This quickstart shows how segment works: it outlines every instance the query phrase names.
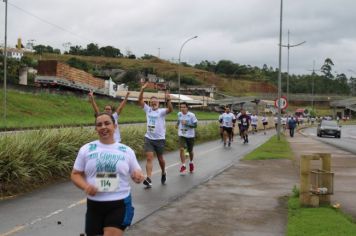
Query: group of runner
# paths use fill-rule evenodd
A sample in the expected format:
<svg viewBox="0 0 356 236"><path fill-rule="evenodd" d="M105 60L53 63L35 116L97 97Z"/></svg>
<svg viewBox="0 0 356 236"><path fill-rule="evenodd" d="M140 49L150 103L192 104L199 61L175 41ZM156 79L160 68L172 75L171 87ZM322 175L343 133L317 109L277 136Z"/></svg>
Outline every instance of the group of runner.
<svg viewBox="0 0 356 236"><path fill-rule="evenodd" d="M87 210L85 218L85 233L89 236L100 235L109 236L121 236L126 228L130 225L133 218L134 212L131 201L131 189L129 181L130 177L136 183L143 183L147 189L152 187L152 176L154 152L156 154L161 170L161 184L165 184L167 180L167 175L165 161L163 155L165 144L165 135L166 131L165 120L167 115L173 111L170 95L165 93L166 108L159 108L159 99L153 95L147 105L144 101L143 95L148 83L145 83L141 88L138 101L139 105L146 114L147 130L144 139L144 151L146 159L146 177L144 175L133 150L126 145L122 144L118 123L119 118L129 96L129 91L116 110L110 105L105 106L104 112L100 112L92 92L89 93L89 100L95 112L95 129L100 139L85 144L80 148L73 167L71 178L74 184L85 192L87 196ZM179 171L183 175L187 172L185 150L187 150L189 158L189 172L193 173L195 167L193 161L194 156L193 152L195 133L198 121L194 113L188 111L187 103L181 102L176 125L178 130L181 165Z"/></svg>
<svg viewBox="0 0 356 236"><path fill-rule="evenodd" d="M239 134L244 144L248 143L249 141L248 135L248 131L251 126L252 130L252 134L256 133L257 131L258 120L260 119L258 117L254 112L251 116L247 114L245 109L241 109L236 115L231 112L230 107L226 106L224 112L219 116L220 128L220 134L224 147L228 146L229 148L231 145L232 140L233 142L235 124L238 123ZM266 127L268 124L268 119L264 114L261 119L263 126L264 134L266 134Z"/></svg>

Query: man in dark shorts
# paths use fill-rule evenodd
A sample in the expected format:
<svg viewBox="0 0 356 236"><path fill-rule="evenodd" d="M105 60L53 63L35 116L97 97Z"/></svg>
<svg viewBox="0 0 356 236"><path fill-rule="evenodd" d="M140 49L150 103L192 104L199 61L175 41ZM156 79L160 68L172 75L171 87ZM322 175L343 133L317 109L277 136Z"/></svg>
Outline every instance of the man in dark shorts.
<svg viewBox="0 0 356 236"><path fill-rule="evenodd" d="M147 131L145 135L144 148L146 159L146 170L147 176L143 183L147 188L151 188L152 184L151 175L152 177L153 163L154 153L156 153L162 173L161 174L161 183L165 184L167 178L165 168L165 161L163 155L165 144L165 131L166 133L165 121L166 115L173 111L173 106L172 106L169 94L166 93L165 98L167 102L167 108L159 108L159 102L157 97L151 97L150 102L150 106L145 103L143 97L143 93L145 88L147 87L148 83L145 83L142 87L140 91L138 104L142 107L146 114L147 124Z"/></svg>
<svg viewBox="0 0 356 236"><path fill-rule="evenodd" d="M195 128L197 127L197 123L198 121L194 113L188 111L188 106L186 102L182 102L180 105L180 110L182 111L178 113L178 119L177 124L179 140L180 152L180 157L182 165L181 164L180 170L180 174L183 175L186 173L186 164L185 166L186 159L184 151L185 147L186 147L189 154L189 160L190 158L189 167L189 172L193 174L194 168L193 158L194 156L193 150L195 135Z"/></svg>
<svg viewBox="0 0 356 236"><path fill-rule="evenodd" d="M223 131L224 147L225 147L227 143L227 138L228 140L228 144L229 148L231 146L232 136L232 131L235 126L236 118L234 114L230 112L230 108L229 107L225 107L225 113L222 114L219 121L222 125Z"/></svg>
<svg viewBox="0 0 356 236"><path fill-rule="evenodd" d="M247 115L245 110L241 110L241 117L240 115L239 119L241 123L241 133L244 140L244 144L249 142L248 137L248 130L250 126L251 120L250 116Z"/></svg>

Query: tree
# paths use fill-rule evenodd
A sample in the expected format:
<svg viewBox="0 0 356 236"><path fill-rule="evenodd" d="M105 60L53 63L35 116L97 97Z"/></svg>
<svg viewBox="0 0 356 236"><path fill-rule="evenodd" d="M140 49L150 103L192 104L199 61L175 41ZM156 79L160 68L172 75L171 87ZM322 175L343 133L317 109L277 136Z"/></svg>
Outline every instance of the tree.
<svg viewBox="0 0 356 236"><path fill-rule="evenodd" d="M332 68L333 65L334 67L334 64L330 58L326 58L322 67L321 66L321 71L327 79L332 79L333 77L332 72L331 74Z"/></svg>
<svg viewBox="0 0 356 236"><path fill-rule="evenodd" d="M157 58L155 56L148 54L143 54L145 55L141 57L141 59L148 60L155 58Z"/></svg>
<svg viewBox="0 0 356 236"><path fill-rule="evenodd" d="M76 55L83 55L83 48L81 46L75 45L77 46L71 46L69 52L69 54Z"/></svg>
<svg viewBox="0 0 356 236"><path fill-rule="evenodd" d="M218 73L230 75L234 74L237 68L235 64L232 61L228 60L221 60L217 63L216 68L216 73Z"/></svg>
<svg viewBox="0 0 356 236"><path fill-rule="evenodd" d="M98 45L93 43L91 43L87 45L86 51L86 55L91 56L99 56L101 55Z"/></svg>
<svg viewBox="0 0 356 236"><path fill-rule="evenodd" d="M212 72L215 72L216 68L216 62L213 61L211 62L207 60L203 60L205 61L201 61L198 65L197 63L194 67L198 69L204 70Z"/></svg>
<svg viewBox="0 0 356 236"><path fill-rule="evenodd" d="M106 47L101 47L100 50L100 55L107 57L112 57L116 58L117 57L121 57L123 56L119 49L115 48L111 46L104 46Z"/></svg>

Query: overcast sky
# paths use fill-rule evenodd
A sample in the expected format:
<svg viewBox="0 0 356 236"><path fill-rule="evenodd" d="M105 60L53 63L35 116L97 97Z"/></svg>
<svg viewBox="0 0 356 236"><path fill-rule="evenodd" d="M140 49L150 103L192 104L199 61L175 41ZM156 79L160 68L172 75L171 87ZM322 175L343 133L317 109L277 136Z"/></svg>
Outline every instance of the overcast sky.
<svg viewBox="0 0 356 236"><path fill-rule="evenodd" d="M139 57L146 53L170 60L178 60L179 51L184 41L197 34L198 38L188 42L183 49L181 60L193 64L206 60L217 62L222 59L230 60L236 63L261 67L265 64L274 68L278 68L279 21L280 13L280 0L88 0L8 0L8 45L14 46L18 37L22 38L25 45L28 40L34 40L35 44L45 44L63 50L63 44L68 41L73 45L80 45L85 48L88 43L97 43L99 47L110 45L120 49L125 55L128 50ZM283 37L282 44L288 45L287 33L290 29L290 45L306 41L303 45L290 49L290 73L307 74L313 69L313 62L315 59L315 69L319 69L327 57L331 58L335 65L333 73L344 73L348 76L356 76L356 0L283 0ZM4 43L5 5L1 0L0 5L1 43ZM282 50L282 70L287 71L287 47Z"/></svg>

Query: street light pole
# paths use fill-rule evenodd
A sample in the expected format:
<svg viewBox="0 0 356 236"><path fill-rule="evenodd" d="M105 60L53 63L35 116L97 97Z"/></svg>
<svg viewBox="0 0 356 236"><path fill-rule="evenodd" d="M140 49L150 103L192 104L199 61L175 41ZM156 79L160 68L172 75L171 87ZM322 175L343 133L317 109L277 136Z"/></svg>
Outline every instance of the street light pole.
<svg viewBox="0 0 356 236"><path fill-rule="evenodd" d="M313 61L313 65L312 80L312 110L314 113L314 84L315 70L315 60Z"/></svg>
<svg viewBox="0 0 356 236"><path fill-rule="evenodd" d="M281 53L282 41L282 23L283 5L283 0L281 0L280 5L280 20L279 39L279 62L278 81L278 114L277 133L277 139L280 140L281 124L281 84L281 61L282 57Z"/></svg>
<svg viewBox="0 0 356 236"><path fill-rule="evenodd" d="M288 29L288 44L286 45L280 45L283 47L287 47L288 51L287 56L287 101L289 101L289 50L292 46L293 47L299 46L307 42L305 41L304 41L300 43L292 45L290 43L290 32Z"/></svg>
<svg viewBox="0 0 356 236"><path fill-rule="evenodd" d="M189 42L189 41L194 39L198 37L199 36L196 36L192 37L186 40L182 45L179 52L178 67L178 90L179 106L180 108L180 72L181 56L182 50L185 44Z"/></svg>
<svg viewBox="0 0 356 236"><path fill-rule="evenodd" d="M6 96L7 90L7 0L3 0L5 3L5 29L4 46L4 51L3 49L4 55L4 126L6 130L6 125L7 113L6 109L7 105L7 94Z"/></svg>

